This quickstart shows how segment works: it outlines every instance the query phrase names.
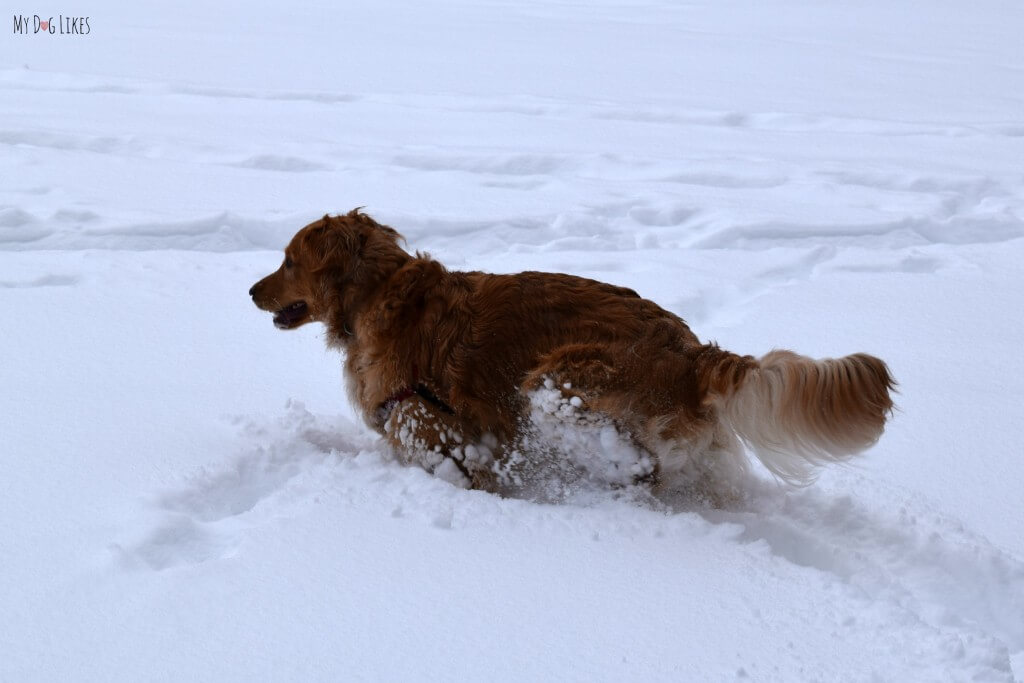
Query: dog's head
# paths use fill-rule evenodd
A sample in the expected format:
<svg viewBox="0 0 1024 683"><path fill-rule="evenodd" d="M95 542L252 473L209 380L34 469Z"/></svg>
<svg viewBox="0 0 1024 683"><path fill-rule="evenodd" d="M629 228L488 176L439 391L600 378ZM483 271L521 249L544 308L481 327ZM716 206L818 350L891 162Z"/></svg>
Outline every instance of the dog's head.
<svg viewBox="0 0 1024 683"><path fill-rule="evenodd" d="M285 258L278 270L257 282L249 291L257 307L274 313L274 325L281 329L294 329L308 322L317 321L331 324L330 315L346 315L375 286L409 258L397 244L400 235L390 227L382 225L356 209L343 216L325 216L301 229L285 249Z"/></svg>

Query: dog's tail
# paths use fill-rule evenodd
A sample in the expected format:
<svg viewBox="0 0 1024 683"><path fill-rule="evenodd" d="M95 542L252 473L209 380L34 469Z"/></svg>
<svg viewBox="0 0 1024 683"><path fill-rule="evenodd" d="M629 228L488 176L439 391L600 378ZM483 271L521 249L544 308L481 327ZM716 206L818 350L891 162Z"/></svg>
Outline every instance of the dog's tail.
<svg viewBox="0 0 1024 683"><path fill-rule="evenodd" d="M884 362L871 355L860 353L837 359L814 360L788 351L775 350L759 359L734 354L711 345L703 347L697 358L696 369L705 403L715 407L726 426L733 430L767 468L781 479L794 484L807 484L814 479L814 466L844 460L872 446L880 437L894 406L890 394L896 384Z"/></svg>

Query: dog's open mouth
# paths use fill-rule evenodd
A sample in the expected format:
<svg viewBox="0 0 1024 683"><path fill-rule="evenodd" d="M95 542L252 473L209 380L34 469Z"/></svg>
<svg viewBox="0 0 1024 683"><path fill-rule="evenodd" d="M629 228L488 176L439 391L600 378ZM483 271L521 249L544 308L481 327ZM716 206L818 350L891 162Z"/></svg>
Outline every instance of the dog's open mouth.
<svg viewBox="0 0 1024 683"><path fill-rule="evenodd" d="M280 329L288 329L295 326L306 317L308 309L305 301L297 301L283 308L275 313L273 320L275 326Z"/></svg>

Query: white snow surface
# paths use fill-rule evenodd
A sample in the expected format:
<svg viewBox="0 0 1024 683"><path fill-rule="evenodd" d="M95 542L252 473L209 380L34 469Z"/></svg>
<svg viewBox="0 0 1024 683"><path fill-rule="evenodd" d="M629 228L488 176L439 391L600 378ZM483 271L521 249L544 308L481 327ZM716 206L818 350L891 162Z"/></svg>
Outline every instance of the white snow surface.
<svg viewBox="0 0 1024 683"><path fill-rule="evenodd" d="M803 0L532 0L198 3L100 2L87 5L89 36L2 34L0 51L0 681L498 680L637 681L1007 681L1024 678L1024 508L1022 313L1024 303L1024 4L1008 1ZM718 511L593 490L554 504L470 492L396 463L346 403L338 354L325 350L321 328L279 333L247 297L248 286L277 266L287 239L312 218L360 206L454 269L565 271L628 286L685 318L702 339L757 356L779 346L817 357L867 351L886 359L900 383L899 410L879 444L848 467L831 468L809 489L784 489L760 469L747 504Z"/></svg>

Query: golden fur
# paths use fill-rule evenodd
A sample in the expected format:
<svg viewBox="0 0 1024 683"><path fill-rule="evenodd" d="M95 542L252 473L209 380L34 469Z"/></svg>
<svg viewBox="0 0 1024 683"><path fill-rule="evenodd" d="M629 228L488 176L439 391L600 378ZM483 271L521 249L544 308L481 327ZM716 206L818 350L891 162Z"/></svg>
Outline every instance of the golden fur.
<svg viewBox="0 0 1024 683"><path fill-rule="evenodd" d="M314 320L326 324L329 343L344 350L350 397L366 421L398 449L404 460L486 489L499 489L495 473L522 441L533 393L543 389L559 391L581 413L602 416L651 456L655 467L641 476L661 485L727 478L746 463L737 439L742 440L773 473L790 482L808 482L814 464L841 459L867 448L878 439L893 405L889 395L894 383L883 361L864 353L820 362L785 351L772 352L760 360L701 343L682 319L628 289L566 274L529 272L507 275L450 271L427 256L403 251L398 233L356 210L342 216L326 216L299 231L285 250L285 263L275 272L260 281L249 291L258 307L275 313L275 324L287 330Z"/></svg>

